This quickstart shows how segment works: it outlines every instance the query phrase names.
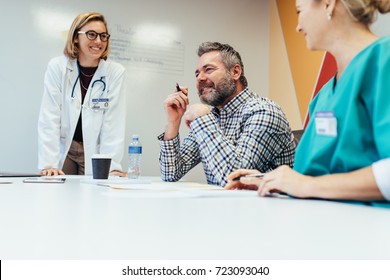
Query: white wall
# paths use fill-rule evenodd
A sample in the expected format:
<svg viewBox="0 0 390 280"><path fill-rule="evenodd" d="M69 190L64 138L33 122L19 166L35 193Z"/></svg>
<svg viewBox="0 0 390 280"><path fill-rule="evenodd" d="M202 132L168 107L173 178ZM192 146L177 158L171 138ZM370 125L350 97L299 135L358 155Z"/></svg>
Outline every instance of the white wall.
<svg viewBox="0 0 390 280"><path fill-rule="evenodd" d="M0 68L1 98L0 121L1 136L0 141L0 170L17 171L37 171L37 121L42 93L44 73L49 59L62 54L66 33L72 21L77 14L87 11L100 11L107 17L112 40L119 38L128 42L113 57L123 63L128 71L128 106L126 143L130 140L131 134L139 133L144 146L143 175L159 175L158 158L159 149L156 136L163 131L165 124L165 115L162 104L166 95L173 91L176 82L190 88L190 103L198 102L195 85L194 71L197 61L196 48L202 41L218 41L230 44L238 50L242 56L250 88L263 96L268 92L268 1L248 0L146 0L142 1L130 0L121 0L99 1L87 0L47 1L43 0L7 1L1 0L1 10L2 64ZM204 181L203 171L200 166L187 176L188 180ZM134 54L135 48L141 43L146 45L138 55ZM164 65L175 60L177 68ZM168 51L174 52L174 58L167 58ZM180 134L185 135L188 131L183 129ZM128 63L123 57L133 59ZM125 157L123 163L125 168L127 161Z"/></svg>
<svg viewBox="0 0 390 280"><path fill-rule="evenodd" d="M389 29L390 24L390 13L387 14L379 14L378 18L374 23L372 27L372 31L376 34L380 36L390 35L390 27Z"/></svg>

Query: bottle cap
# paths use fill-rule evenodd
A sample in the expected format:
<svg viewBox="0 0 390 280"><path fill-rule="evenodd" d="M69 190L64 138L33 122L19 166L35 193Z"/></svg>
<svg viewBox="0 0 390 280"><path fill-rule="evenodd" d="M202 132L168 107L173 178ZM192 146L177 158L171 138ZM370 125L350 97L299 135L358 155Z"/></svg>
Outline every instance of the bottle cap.
<svg viewBox="0 0 390 280"><path fill-rule="evenodd" d="M139 135L137 134L133 134L132 137L133 140L139 140Z"/></svg>

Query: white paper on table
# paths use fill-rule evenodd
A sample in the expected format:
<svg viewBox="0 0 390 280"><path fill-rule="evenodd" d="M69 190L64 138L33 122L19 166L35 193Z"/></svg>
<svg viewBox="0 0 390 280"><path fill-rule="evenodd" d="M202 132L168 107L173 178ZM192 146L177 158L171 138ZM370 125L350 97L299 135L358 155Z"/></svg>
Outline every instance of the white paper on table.
<svg viewBox="0 0 390 280"><path fill-rule="evenodd" d="M136 181L126 184L125 182L120 184L112 183L107 182L107 185L113 189L130 190L175 190L179 191L186 190L206 190L227 191L223 188L218 186L197 183L189 182L155 182L147 184L142 183L138 183Z"/></svg>
<svg viewBox="0 0 390 280"><path fill-rule="evenodd" d="M111 195L126 197L147 197L154 198L158 197L163 198L186 197L192 198L197 197L253 197L258 196L257 191L239 190L227 190L221 187L211 185L188 182L177 182L173 183L165 182L153 182L153 184L110 184Z"/></svg>
<svg viewBox="0 0 390 280"><path fill-rule="evenodd" d="M96 179L88 178L82 179L81 178L80 183L88 184L92 184L106 186L110 186L114 184L117 185L132 185L137 184L135 185L146 184L150 184L151 182L150 180L144 179L129 179L125 177L118 177L114 176L116 177L110 177L107 179Z"/></svg>

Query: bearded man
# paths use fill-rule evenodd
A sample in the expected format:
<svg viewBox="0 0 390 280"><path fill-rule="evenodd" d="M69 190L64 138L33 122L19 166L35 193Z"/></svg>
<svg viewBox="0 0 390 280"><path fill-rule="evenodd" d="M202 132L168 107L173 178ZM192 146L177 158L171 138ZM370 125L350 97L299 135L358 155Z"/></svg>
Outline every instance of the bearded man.
<svg viewBox="0 0 390 280"><path fill-rule="evenodd" d="M262 172L270 171L281 165L293 166L295 147L290 126L281 108L274 102L264 97L260 97L249 91L247 80L244 75L244 67L240 54L229 45L216 42L205 42L200 45L198 49L199 62L195 72L198 94L202 104L189 105L188 88L177 86L176 90L165 99L164 105L167 115L167 124L164 133L158 136L160 147L160 166L161 176L164 181L178 181L190 170L201 161L208 184L218 185L222 187L227 183L226 176L236 169L256 169ZM179 131L182 119L190 129L188 136L180 143Z"/></svg>

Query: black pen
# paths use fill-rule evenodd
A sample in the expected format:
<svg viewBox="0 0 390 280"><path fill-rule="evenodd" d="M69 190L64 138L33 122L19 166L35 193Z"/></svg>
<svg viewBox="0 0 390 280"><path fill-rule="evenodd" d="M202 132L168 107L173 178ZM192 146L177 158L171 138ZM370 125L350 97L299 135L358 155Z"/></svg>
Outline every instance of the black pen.
<svg viewBox="0 0 390 280"><path fill-rule="evenodd" d="M243 177L247 178L250 177L262 178L265 174L263 173L253 173L255 174L251 174L239 176L233 179L232 181L238 181Z"/></svg>
<svg viewBox="0 0 390 280"><path fill-rule="evenodd" d="M182 92L183 94L188 95L182 91L178 83L176 83L176 89L178 92Z"/></svg>
<svg viewBox="0 0 390 280"><path fill-rule="evenodd" d="M176 89L178 92L181 91L180 87L178 83L176 83Z"/></svg>

